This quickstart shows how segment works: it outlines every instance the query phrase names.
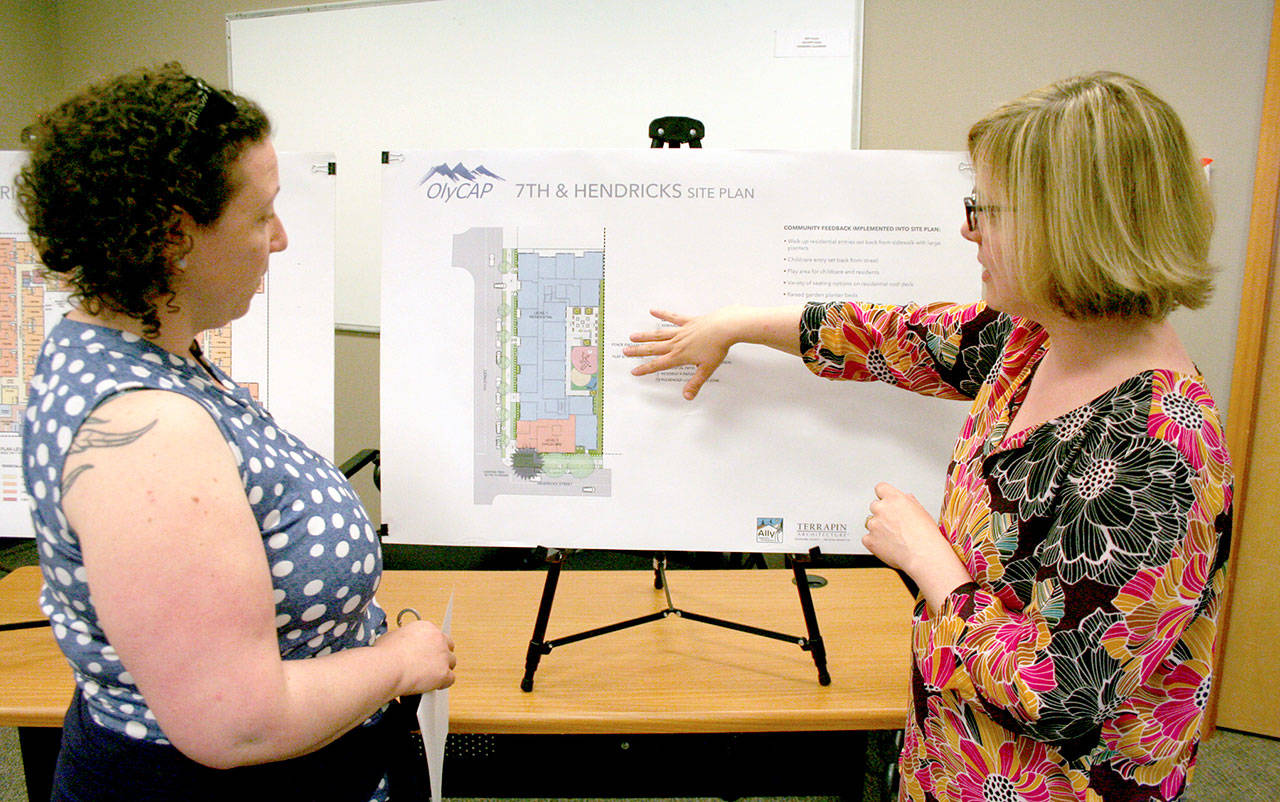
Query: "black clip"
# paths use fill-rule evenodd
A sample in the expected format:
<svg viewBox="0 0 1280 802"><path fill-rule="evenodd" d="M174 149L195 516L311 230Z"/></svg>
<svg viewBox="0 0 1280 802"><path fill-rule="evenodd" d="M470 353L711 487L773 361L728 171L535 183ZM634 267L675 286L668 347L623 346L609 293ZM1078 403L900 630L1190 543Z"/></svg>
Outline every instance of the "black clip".
<svg viewBox="0 0 1280 802"><path fill-rule="evenodd" d="M701 148L701 140L705 133L705 128L702 122L693 118L673 116L658 118L650 122L649 133L651 140L651 148L661 148L665 145L672 148L678 148L682 144L686 144L691 148Z"/></svg>

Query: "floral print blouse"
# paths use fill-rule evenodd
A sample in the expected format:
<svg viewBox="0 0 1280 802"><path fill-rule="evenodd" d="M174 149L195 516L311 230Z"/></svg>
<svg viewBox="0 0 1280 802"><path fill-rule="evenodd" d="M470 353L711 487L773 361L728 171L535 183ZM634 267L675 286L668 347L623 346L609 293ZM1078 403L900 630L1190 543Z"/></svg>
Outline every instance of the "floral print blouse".
<svg viewBox="0 0 1280 802"><path fill-rule="evenodd" d="M1038 324L995 312L982 304L891 307L848 303L808 305L801 320L801 351L814 374L831 379L880 380L921 394L973 402L949 465L939 527L975 580L953 591L935 615L917 598L913 624L913 709L905 728L899 797L912 800L1176 800L1182 796L1194 763L1208 694L1230 536L1232 477L1218 413L1201 377L1156 369L1137 374L1073 412L1011 435L1008 426L1049 343Z"/></svg>

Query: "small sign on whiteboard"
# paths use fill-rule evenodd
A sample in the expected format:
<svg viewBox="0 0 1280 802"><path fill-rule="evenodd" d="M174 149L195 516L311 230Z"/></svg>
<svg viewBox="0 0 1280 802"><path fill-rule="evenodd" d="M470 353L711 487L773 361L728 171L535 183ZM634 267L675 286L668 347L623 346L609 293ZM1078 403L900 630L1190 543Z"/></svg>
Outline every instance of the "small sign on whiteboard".
<svg viewBox="0 0 1280 802"><path fill-rule="evenodd" d="M846 28L834 29L781 29L775 31L775 58L849 58L852 54L852 37L851 30Z"/></svg>

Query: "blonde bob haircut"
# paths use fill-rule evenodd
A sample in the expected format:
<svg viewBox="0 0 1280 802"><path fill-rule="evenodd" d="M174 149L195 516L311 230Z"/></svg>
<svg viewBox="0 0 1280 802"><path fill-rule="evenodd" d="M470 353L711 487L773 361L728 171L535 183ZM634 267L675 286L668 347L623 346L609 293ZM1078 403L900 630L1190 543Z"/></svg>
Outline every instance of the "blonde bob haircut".
<svg viewBox="0 0 1280 802"><path fill-rule="evenodd" d="M1103 317L1162 319L1176 307L1201 308L1211 293L1213 268L1207 262L1214 217L1203 170L1174 111L1137 80L1114 72L1099 72L1062 80L1002 106L972 126L967 143L976 170L985 177L991 197L981 198L1011 238L1008 242L1024 298L1042 308L1059 310L1072 319Z"/></svg>

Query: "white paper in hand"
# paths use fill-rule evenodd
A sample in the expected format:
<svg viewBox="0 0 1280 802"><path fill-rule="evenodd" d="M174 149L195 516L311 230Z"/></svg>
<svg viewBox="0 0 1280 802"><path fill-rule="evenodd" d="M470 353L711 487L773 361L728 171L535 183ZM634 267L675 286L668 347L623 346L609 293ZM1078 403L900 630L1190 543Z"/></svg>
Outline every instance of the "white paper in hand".
<svg viewBox="0 0 1280 802"><path fill-rule="evenodd" d="M432 802L440 802L441 797L443 761L448 731L449 707L448 688L424 693L421 698L417 713L417 718L421 731L429 774ZM441 629L445 635L450 635L453 598L452 593L440 625Z"/></svg>

